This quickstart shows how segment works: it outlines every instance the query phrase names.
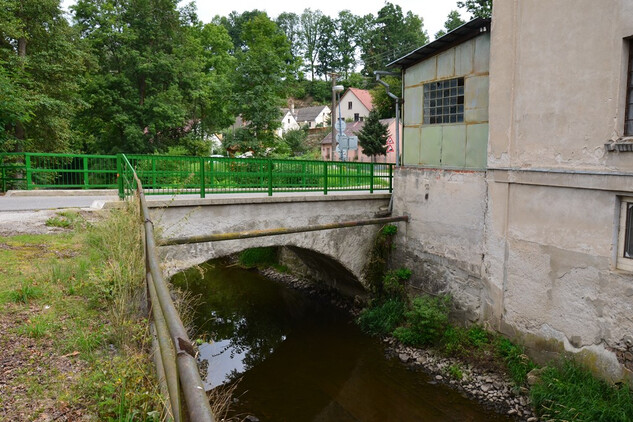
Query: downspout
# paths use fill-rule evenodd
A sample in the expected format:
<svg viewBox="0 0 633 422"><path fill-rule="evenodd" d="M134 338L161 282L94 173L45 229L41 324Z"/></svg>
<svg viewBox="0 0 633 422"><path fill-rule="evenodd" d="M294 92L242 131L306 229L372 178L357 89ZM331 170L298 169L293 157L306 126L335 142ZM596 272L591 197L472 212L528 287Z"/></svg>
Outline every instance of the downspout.
<svg viewBox="0 0 633 422"><path fill-rule="evenodd" d="M399 106L400 102L400 98L394 94L390 92L388 84L380 79L381 75L390 76L402 76L398 73L385 71L374 71L376 78L377 82L385 87L387 95L395 101L396 109L396 128L395 132L396 138L396 163L395 167L398 168L400 164L400 138L399 134L400 130L400 110ZM389 206L389 214L392 214L393 210L393 194L391 195Z"/></svg>

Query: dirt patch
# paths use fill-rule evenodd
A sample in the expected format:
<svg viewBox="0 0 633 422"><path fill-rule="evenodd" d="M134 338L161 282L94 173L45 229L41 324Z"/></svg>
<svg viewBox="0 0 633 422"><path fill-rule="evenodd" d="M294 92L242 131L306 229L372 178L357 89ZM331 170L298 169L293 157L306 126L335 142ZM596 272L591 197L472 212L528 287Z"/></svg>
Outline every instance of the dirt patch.
<svg viewBox="0 0 633 422"><path fill-rule="evenodd" d="M51 380L55 383L66 384L85 369L86 364L73 356L58 356L50 338L32 338L19 333L18 327L22 326L35 316L47 311L33 306L26 309L14 304L8 304L8 312L0 315L0 332L4 333L0 339L0 395L0 420L13 421L74 421L85 420L83 409L70 406L62 400L53 400L49 397L43 398L33 389L40 383L32 381L40 380L50 386Z"/></svg>

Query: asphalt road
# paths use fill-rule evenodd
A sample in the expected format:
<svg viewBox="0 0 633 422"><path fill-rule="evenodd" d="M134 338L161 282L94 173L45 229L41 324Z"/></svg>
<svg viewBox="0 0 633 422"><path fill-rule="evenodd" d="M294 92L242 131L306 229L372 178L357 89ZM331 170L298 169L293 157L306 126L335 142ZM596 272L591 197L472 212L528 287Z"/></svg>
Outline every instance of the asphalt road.
<svg viewBox="0 0 633 422"><path fill-rule="evenodd" d="M105 201L115 201L119 199L115 196L20 196L0 196L0 212L5 211L24 211L71 208L102 208Z"/></svg>

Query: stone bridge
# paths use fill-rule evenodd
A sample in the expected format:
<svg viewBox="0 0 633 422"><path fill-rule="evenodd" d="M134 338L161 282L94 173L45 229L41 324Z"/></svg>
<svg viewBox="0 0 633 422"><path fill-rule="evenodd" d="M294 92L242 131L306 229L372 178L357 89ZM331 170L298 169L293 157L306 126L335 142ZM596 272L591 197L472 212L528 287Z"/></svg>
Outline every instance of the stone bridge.
<svg viewBox="0 0 633 422"><path fill-rule="evenodd" d="M388 209L390 194L341 192L327 194L285 194L268 197L243 195L239 197L218 196L202 199L180 199L169 201L149 201L150 213L160 236L164 238L184 237L278 228L289 228L369 219L374 218ZM162 262L168 275L212 259L230 255L249 248L274 246L283 247L285 258L303 264L307 274L314 279L326 282L345 294L356 295L366 293L366 283L363 271L368 261L375 236L380 227L376 225L363 226L242 239L169 246L161 246Z"/></svg>

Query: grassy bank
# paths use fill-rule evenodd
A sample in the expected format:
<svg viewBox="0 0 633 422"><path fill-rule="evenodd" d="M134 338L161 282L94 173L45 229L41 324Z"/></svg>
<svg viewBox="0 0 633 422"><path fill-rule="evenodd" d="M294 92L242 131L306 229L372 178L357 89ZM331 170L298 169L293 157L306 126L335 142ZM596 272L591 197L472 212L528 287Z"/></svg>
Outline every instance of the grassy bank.
<svg viewBox="0 0 633 422"><path fill-rule="evenodd" d="M143 292L143 266L140 225L134 209L107 211L90 224L79 213L65 212L50 218L46 225L59 228L59 232L50 234L22 234L0 238L0 321L3 333L0 346L5 353L3 362L8 369L0 399L0 407L6 420L25 420L46 419L77 420L83 418L95 420L159 420L160 399L154 385L149 349L148 325L141 308Z"/></svg>
<svg viewBox="0 0 633 422"><path fill-rule="evenodd" d="M396 232L392 226L386 226L377 237L368 273L372 288L373 298L369 306L362 311L357 321L365 333L380 336L393 336L402 344L413 347L432 348L447 357L455 358L457 362L448 368L448 375L456 379L462 379L462 365L473 365L484 370L505 374L514 382L516 390L529 388L529 395L535 411L544 421L561 421L622 422L633 421L633 393L628 385L611 385L596 378L589 371L573 361L572 356L562 358L541 369L526 356L523 347L498 334L490 332L476 324L467 328L451 323L449 316L452 305L452 298L446 295L409 297L404 286L412 274L407 268L385 271L392 243L390 239ZM528 384L529 373L532 381Z"/></svg>

